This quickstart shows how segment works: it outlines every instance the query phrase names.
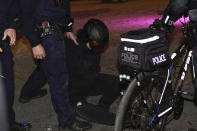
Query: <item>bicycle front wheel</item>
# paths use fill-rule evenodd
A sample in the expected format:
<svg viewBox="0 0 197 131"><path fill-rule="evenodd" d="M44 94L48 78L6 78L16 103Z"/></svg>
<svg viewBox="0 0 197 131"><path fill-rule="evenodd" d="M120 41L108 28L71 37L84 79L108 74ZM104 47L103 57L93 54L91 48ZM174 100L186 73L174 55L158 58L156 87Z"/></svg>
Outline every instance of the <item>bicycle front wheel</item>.
<svg viewBox="0 0 197 131"><path fill-rule="evenodd" d="M155 119L155 120L151 122L152 119L157 110L157 102L161 95L163 82L162 78L158 77L153 77L145 78L140 84L142 85L137 85L137 81L135 77L129 85L127 89L120 102L116 117L114 131L130 130L151 131L163 131L165 127L167 119L167 115L164 115L163 117ZM162 105L166 105L164 104L162 103ZM164 106L160 107L163 108Z"/></svg>

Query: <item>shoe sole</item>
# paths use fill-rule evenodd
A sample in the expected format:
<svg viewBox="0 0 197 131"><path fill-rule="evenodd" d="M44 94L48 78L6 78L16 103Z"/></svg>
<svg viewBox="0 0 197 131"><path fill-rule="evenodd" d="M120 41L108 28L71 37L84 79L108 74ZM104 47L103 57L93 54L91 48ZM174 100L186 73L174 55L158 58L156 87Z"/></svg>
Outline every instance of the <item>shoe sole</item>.
<svg viewBox="0 0 197 131"><path fill-rule="evenodd" d="M60 131L84 131L88 129L89 129L91 128L77 130L71 129L65 128L67 129L59 130Z"/></svg>
<svg viewBox="0 0 197 131"><path fill-rule="evenodd" d="M31 98L27 100L22 98L19 98L19 102L23 104L30 102L32 100L37 99L43 97L47 95L47 93L42 96L36 96Z"/></svg>
<svg viewBox="0 0 197 131"><path fill-rule="evenodd" d="M75 129L77 130L68 128L63 129L59 129L59 131L84 131L89 129L93 127L92 126L91 124L90 126L82 129Z"/></svg>

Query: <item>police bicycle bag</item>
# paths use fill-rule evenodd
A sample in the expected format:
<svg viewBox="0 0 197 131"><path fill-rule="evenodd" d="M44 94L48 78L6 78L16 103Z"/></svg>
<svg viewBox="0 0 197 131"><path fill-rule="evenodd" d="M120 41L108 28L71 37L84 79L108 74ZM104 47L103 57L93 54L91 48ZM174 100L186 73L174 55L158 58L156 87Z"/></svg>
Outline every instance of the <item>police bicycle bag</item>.
<svg viewBox="0 0 197 131"><path fill-rule="evenodd" d="M158 68L158 66L164 65L168 63L169 59L169 46L167 38L165 32L157 31L153 31L149 29L142 29L138 30L130 31L126 33L121 35L121 44L119 48L118 53L119 64L121 67L124 66L131 68L134 70L147 71L152 71Z"/></svg>

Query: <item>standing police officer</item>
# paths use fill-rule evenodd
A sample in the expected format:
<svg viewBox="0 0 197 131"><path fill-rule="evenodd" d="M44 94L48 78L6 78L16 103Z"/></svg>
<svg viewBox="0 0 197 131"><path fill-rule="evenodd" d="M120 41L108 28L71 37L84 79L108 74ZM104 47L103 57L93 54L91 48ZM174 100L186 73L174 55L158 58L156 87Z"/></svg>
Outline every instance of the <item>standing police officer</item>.
<svg viewBox="0 0 197 131"><path fill-rule="evenodd" d="M21 7L22 13L22 19L23 23L22 30L23 34L27 37L31 44L32 48L33 55L35 59L42 59L40 63L43 70L49 82L52 102L55 112L57 113L59 125L59 130L63 131L71 129L72 130L82 130L90 128L90 123L80 121L75 119L75 114L72 108L69 103L68 95L67 82L66 82L68 78L67 74L65 50L64 32L65 32L65 36L73 40L77 44L78 44L74 35L72 32L72 20L70 16L70 0L20 0Z"/></svg>
<svg viewBox="0 0 197 131"><path fill-rule="evenodd" d="M13 66L13 57L10 46L11 46L15 45L16 37L16 29L19 25L19 18L17 17L18 13L17 10L18 12L17 4L15 0L9 0L3 1L5 0L0 0L0 37L1 35L0 44L0 69L1 67L0 72L1 77L0 79L3 79L3 82L1 88L5 87L5 92L7 109L8 113L9 131L29 131L31 126L30 124L26 124L18 123L15 121L15 113L12 107L14 102L14 85Z"/></svg>

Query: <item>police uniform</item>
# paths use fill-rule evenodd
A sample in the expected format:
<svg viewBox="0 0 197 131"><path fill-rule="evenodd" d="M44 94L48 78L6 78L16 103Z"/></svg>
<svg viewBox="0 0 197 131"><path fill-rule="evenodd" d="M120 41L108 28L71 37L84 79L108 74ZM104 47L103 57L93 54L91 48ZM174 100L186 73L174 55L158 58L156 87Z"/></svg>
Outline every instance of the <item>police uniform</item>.
<svg viewBox="0 0 197 131"><path fill-rule="evenodd" d="M46 57L41 61L41 67L46 77L49 82L52 102L55 112L57 113L59 125L61 127L66 127L72 125L75 121L75 115L69 103L67 85L68 84L64 82L68 80L66 64L65 47L65 41L60 36L60 34L54 31L52 34L46 36L41 39L39 35L37 34L36 29L36 25L40 25L42 22L46 21L52 23L60 23L65 21L66 15L70 15L70 0L57 0L57 2L54 0L21 0L22 19L23 23L22 30L23 34L27 37L33 47L41 43L44 48L46 53Z"/></svg>
<svg viewBox="0 0 197 131"><path fill-rule="evenodd" d="M1 76L6 77L4 78L0 77L4 80L5 89L6 93L6 97L8 108L8 110L9 124L11 128L14 126L15 122L15 115L14 111L12 107L14 103L14 85L13 66L13 57L9 43L9 41L7 38L5 41L1 41L1 48L4 50L2 51L4 52L0 53L1 71ZM19 18L17 17L17 13L18 9L14 0L7 0L5 1L1 0L0 3L0 28L1 40L5 30L9 28L15 29L18 27L19 23Z"/></svg>

